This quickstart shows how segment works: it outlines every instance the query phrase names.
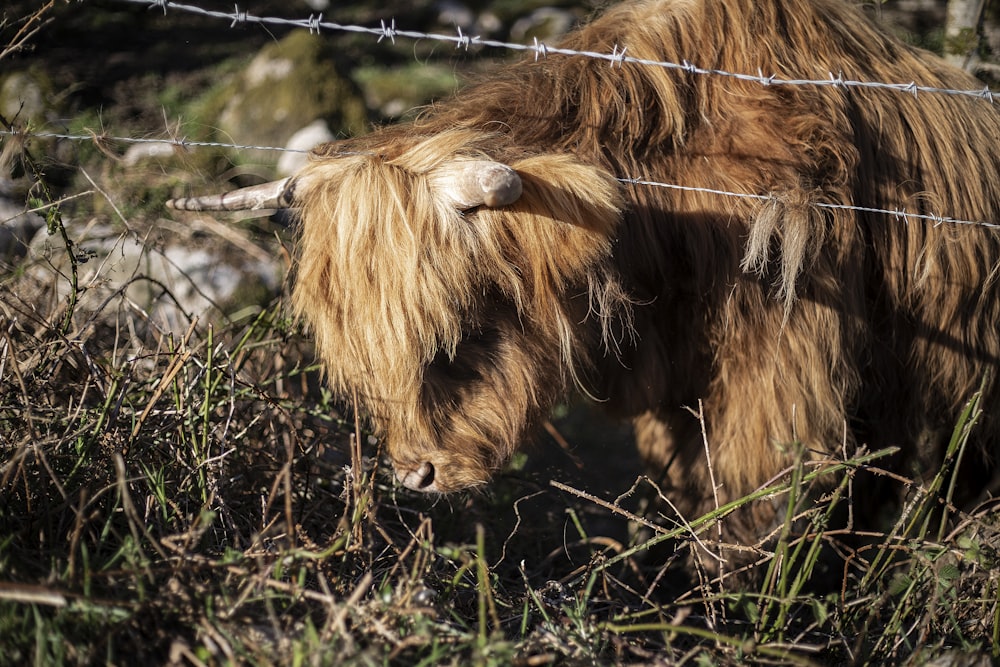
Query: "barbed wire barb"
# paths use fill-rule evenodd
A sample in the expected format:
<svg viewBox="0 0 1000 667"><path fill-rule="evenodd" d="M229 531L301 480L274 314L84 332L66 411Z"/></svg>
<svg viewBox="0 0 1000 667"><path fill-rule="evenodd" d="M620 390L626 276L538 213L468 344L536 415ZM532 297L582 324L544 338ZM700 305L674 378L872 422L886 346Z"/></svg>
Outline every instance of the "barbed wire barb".
<svg viewBox="0 0 1000 667"><path fill-rule="evenodd" d="M535 60L537 61L540 57L545 58L548 54L548 47L544 42L540 42L537 37L533 37L533 49L535 53Z"/></svg>
<svg viewBox="0 0 1000 667"><path fill-rule="evenodd" d="M609 65L613 68L617 65L619 69L623 66L626 56L627 47L622 47L619 52L619 45L616 43L613 47Z"/></svg>
<svg viewBox="0 0 1000 667"><path fill-rule="evenodd" d="M468 51L472 43L476 43L480 40L480 36L468 36L463 33L461 26L457 26L457 31L459 40L456 44L456 49L464 48L465 51Z"/></svg>
<svg viewBox="0 0 1000 667"><path fill-rule="evenodd" d="M321 12L319 15L314 17L311 13L308 22L308 29L310 34L320 34L322 22L323 15Z"/></svg>
<svg viewBox="0 0 1000 667"><path fill-rule="evenodd" d="M395 36L396 30L395 23L395 19L392 19L390 24L388 27L383 19L381 22L381 34L378 36L377 43L381 43L386 37L395 45Z"/></svg>
<svg viewBox="0 0 1000 667"><path fill-rule="evenodd" d="M238 25L245 25L247 17L247 13L240 10L237 3L234 6L234 17L232 23L230 24L230 28L234 28Z"/></svg>

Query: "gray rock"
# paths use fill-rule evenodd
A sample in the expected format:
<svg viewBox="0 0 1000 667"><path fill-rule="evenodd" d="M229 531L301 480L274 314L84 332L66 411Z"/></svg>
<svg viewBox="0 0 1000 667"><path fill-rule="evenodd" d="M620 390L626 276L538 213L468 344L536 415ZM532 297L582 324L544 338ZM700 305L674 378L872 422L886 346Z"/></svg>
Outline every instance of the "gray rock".
<svg viewBox="0 0 1000 667"><path fill-rule="evenodd" d="M278 288L282 271L280 264L262 252L244 252L210 234L195 236L188 234L184 243L169 243L161 248L141 242L134 235L121 233L109 226L96 224L84 229L79 221L67 221L67 228L75 239L75 253L78 259L79 286L83 289L78 307L82 312L97 307L117 293L154 328L164 332L183 333L194 318L211 320L251 304L242 301L248 295L264 292L272 295ZM66 249L58 236L50 236L42 230L32 241L27 259L32 262L28 272L37 285L54 285L58 298L65 298L70 287L66 278L69 261Z"/></svg>
<svg viewBox="0 0 1000 667"><path fill-rule="evenodd" d="M17 260L25 256L32 239L45 224L44 220L39 214L26 212L24 206L8 199L0 197L0 267L16 264Z"/></svg>
<svg viewBox="0 0 1000 667"><path fill-rule="evenodd" d="M143 162L154 160L159 160L173 158L176 154L175 146L167 143L137 143L131 145L126 151L121 161L125 167L133 167Z"/></svg>
<svg viewBox="0 0 1000 667"><path fill-rule="evenodd" d="M266 46L234 80L220 87L214 94L224 102L214 126L219 128L219 139L254 146L284 146L295 132L317 119L324 119L333 131L347 135L359 134L367 128L367 109L358 88L338 71L331 40L303 31L294 31L280 41ZM239 157L245 161L274 164L279 157L275 152L241 150Z"/></svg>
<svg viewBox="0 0 1000 667"><path fill-rule="evenodd" d="M283 177L292 175L305 165L308 159L308 151L320 144L336 139L325 120L320 119L313 122L296 132L289 140L286 147L290 152L282 152L276 168L278 176Z"/></svg>
<svg viewBox="0 0 1000 667"><path fill-rule="evenodd" d="M436 9L438 13L438 23L445 26L457 26L466 29L470 28L475 24L476 16L472 9L462 3L451 0L444 0L436 5Z"/></svg>
<svg viewBox="0 0 1000 667"><path fill-rule="evenodd" d="M578 19L577 15L570 11L556 8L544 7L535 10L527 16L517 20L511 27L510 34L512 40L525 43L535 38L543 42L550 42L568 32L574 25Z"/></svg>
<svg viewBox="0 0 1000 667"><path fill-rule="evenodd" d="M0 86L0 112L9 120L16 120L21 123L31 123L37 125L46 123L54 112L51 102L53 97L47 80L44 76L27 72L15 72L5 78Z"/></svg>

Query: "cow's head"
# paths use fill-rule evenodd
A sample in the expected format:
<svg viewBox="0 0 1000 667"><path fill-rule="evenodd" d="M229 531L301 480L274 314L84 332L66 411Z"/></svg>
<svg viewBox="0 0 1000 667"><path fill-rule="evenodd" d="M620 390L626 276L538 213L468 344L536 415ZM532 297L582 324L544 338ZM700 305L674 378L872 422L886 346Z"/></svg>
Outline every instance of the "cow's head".
<svg viewBox="0 0 1000 667"><path fill-rule="evenodd" d="M457 130L431 136L391 135L391 141L379 146L378 133L364 142L364 151L325 144L299 174L287 180L218 198L176 200L175 208L235 208L286 206L298 208L302 226L293 306L310 324L332 388L343 396L357 395L387 447L398 479L412 489L442 493L481 484L502 466L572 380L580 381L591 358L587 349L608 335L611 320L627 303L608 261L622 203L612 176L569 155L522 150L507 165L494 160L496 138L478 132Z"/></svg>

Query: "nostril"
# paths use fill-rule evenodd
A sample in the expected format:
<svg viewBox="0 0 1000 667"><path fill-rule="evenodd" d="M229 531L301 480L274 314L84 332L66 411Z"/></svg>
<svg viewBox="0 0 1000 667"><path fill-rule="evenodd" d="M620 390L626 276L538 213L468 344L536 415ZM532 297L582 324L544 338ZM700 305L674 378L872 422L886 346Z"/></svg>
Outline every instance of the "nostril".
<svg viewBox="0 0 1000 667"><path fill-rule="evenodd" d="M420 488L426 488L433 485L435 477L435 470L433 465L429 462L425 462L420 467L417 472Z"/></svg>
<svg viewBox="0 0 1000 667"><path fill-rule="evenodd" d="M402 481L405 486L411 489L419 491L432 491L435 479L435 470L433 465L429 462L425 461L416 470L412 470L406 473Z"/></svg>

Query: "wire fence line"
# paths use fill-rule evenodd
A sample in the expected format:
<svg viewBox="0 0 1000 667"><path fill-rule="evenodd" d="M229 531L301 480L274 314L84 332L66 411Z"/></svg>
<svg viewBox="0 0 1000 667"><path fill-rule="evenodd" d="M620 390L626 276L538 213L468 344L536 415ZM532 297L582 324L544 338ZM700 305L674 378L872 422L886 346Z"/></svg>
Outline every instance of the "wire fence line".
<svg viewBox="0 0 1000 667"><path fill-rule="evenodd" d="M231 27L248 24L294 27L317 33L324 31L366 34L376 37L378 42L398 39L425 40L453 44L457 48L467 50L474 46L497 48L523 52L533 52L536 59L555 54L589 58L606 61L612 66L630 64L678 70L697 75L716 76L757 83L764 86L828 86L846 88L882 89L913 95L924 93L976 98L992 104L996 103L995 95L986 84L981 89L953 89L922 85L915 82L882 82L851 79L848 74L830 72L826 79L788 78L775 74L734 72L718 69L700 67L687 59L680 62L662 61L638 58L628 55L628 45L615 45L610 53L569 49L547 45L536 38L532 43L515 43L466 35L459 26L455 34L431 33L397 28L394 19L382 19L379 26L366 26L325 21L322 14L300 19L260 16L241 10L236 3L232 12L205 9L200 6L166 0L116 0L122 3L142 5L151 9L175 10L228 21Z"/></svg>
<svg viewBox="0 0 1000 667"><path fill-rule="evenodd" d="M837 204L826 202L814 202L812 205L819 209L848 211L857 213L876 214L886 215L902 221L917 221L930 222L936 225L949 224L985 227L991 229L1000 229L1000 223L991 221L973 221L938 215L931 213L916 213L901 209L885 209L847 204ZM717 195L728 197L766 201L774 201L780 199L772 194L763 194L743 193L693 186L689 186L629 178L617 178L619 182L630 184Z"/></svg>
<svg viewBox="0 0 1000 667"><path fill-rule="evenodd" d="M0 130L0 137L45 138L75 141L91 141L105 146L112 142L131 144L156 144L169 145L181 149L208 147L218 147L236 150L257 150L309 154L309 150L219 142L195 141L179 138L143 138L90 134L73 134L46 132ZM918 213L899 208L895 209L886 209L846 204L836 204L825 202L817 202L813 205L821 209L850 211L858 213L886 215L898 220L929 222L936 225L948 224L983 227L993 229L1000 229L1000 222L980 220L968 220L929 213ZM741 199L749 199L761 201L776 200L776 196L772 194L745 193L619 176L617 180L622 183L636 186L661 188Z"/></svg>
<svg viewBox="0 0 1000 667"><path fill-rule="evenodd" d="M142 5L151 9L176 10L229 21L232 27L242 24L278 25L302 28L315 32L324 30L368 34L377 37L377 41L401 39L434 40L455 44L456 48L479 46L534 52L536 59L555 54L593 58L608 61L613 66L627 63L681 70L694 74L722 76L767 85L808 85L853 87L871 89L884 89L912 94L929 93L978 98L992 104L996 101L988 86L981 90L961 90L937 88L908 83L869 82L846 79L841 75L819 80L781 78L776 76L753 75L699 68L686 61L679 63L639 59L627 56L627 47L615 46L611 54L550 47L536 40L531 44L516 44L466 35L459 28L456 36L398 29L393 21L381 21L379 28L322 21L322 14L304 19L292 19L258 16L242 11L236 5L233 12L218 11L169 0L116 0L121 3ZM109 143L170 145L180 149L215 147L237 150L258 150L307 154L309 150L211 141L198 141L174 137L159 138L114 136L94 133L80 134L0 129L0 137L58 139L72 141L90 141L104 147ZM889 216L897 220L986 227L1000 230L1000 221L967 220L936 214L844 204L818 202L814 205L819 208ZM774 200L775 195L728 191L620 176L618 182L635 186L654 187L743 199Z"/></svg>
<svg viewBox="0 0 1000 667"><path fill-rule="evenodd" d="M192 147L216 147L240 150L252 150L273 151L308 154L310 150L281 147L239 144L233 143L189 140L185 138L145 138L113 136L102 134L73 134L24 130L0 130L0 136L34 138L60 139L74 141L91 141L99 144L105 142L117 142L129 144L149 144L170 145L184 149Z"/></svg>

